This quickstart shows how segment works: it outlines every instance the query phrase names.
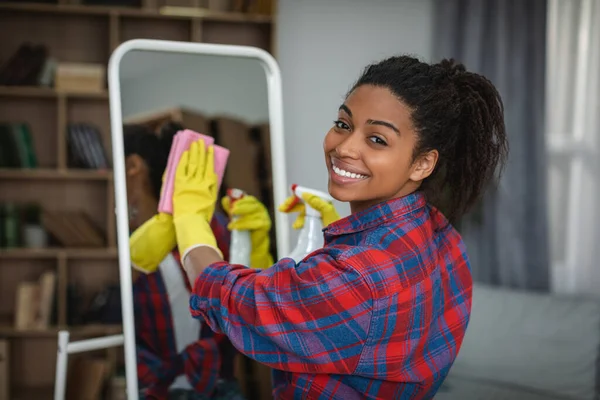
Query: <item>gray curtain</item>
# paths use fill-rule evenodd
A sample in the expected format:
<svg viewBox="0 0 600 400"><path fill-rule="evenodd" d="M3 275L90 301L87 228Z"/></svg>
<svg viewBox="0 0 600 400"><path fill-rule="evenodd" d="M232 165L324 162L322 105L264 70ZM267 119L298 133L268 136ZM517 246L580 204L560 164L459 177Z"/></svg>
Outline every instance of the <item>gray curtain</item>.
<svg viewBox="0 0 600 400"><path fill-rule="evenodd" d="M505 108L505 119L510 149L509 159L503 177L498 185L487 191L481 205L460 221L459 228L467 245L475 281L502 286L547 291L550 285L550 270L547 234L546 175L546 158L544 134L545 58L546 28L546 0L435 0L434 62L445 57L452 57L463 63L469 70L481 73L493 82L502 96Z"/></svg>

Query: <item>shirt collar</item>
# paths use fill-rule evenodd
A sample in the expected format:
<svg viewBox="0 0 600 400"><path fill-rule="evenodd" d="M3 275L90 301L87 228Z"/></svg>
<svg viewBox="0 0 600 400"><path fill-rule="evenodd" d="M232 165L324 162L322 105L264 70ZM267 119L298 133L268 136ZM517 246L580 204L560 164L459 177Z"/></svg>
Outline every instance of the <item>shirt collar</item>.
<svg viewBox="0 0 600 400"><path fill-rule="evenodd" d="M324 230L325 234L336 236L346 234L362 231L377 226L384 224L390 221L400 219L416 210L423 208L426 204L425 196L422 192L418 191L405 196L393 199L376 204L362 211L352 214L329 225Z"/></svg>

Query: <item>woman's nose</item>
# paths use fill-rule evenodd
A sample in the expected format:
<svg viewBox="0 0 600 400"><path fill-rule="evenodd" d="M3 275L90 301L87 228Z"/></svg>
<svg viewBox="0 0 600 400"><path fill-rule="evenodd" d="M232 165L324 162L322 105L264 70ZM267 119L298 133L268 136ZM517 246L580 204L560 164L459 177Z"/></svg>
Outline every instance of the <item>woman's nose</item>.
<svg viewBox="0 0 600 400"><path fill-rule="evenodd" d="M354 132L351 134L346 136L346 137L341 143L340 142L336 148L337 154L341 157L345 157L349 158L358 159L360 154L360 141L358 133Z"/></svg>

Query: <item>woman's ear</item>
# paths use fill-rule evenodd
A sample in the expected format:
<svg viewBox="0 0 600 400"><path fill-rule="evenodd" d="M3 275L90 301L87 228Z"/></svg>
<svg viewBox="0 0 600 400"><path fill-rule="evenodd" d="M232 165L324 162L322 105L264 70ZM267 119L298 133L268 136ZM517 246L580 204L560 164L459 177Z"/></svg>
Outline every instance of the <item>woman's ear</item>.
<svg viewBox="0 0 600 400"><path fill-rule="evenodd" d="M145 166L145 162L138 154L133 154L126 157L125 164L126 174L128 178L132 178L140 175L143 171Z"/></svg>
<svg viewBox="0 0 600 400"><path fill-rule="evenodd" d="M434 170L438 160L439 154L437 150L431 150L419 156L414 162L410 176L410 180L417 182L421 181L430 176Z"/></svg>

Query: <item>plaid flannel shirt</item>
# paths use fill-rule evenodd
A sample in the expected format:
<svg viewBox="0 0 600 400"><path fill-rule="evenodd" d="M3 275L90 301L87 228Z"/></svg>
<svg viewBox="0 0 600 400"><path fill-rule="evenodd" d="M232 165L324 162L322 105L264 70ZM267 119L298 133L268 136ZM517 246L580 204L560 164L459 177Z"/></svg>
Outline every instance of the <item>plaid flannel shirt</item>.
<svg viewBox="0 0 600 400"><path fill-rule="evenodd" d="M177 376L185 374L196 392L209 396L214 390L221 373L223 361L232 366L232 360L223 360L223 352L229 357L233 357L233 349L228 339L223 334L215 334L204 325L198 341L192 343L181 353L177 353L171 310L165 285L160 271L146 275L141 275L135 282L133 287L139 388L145 393L144 398L166 399L169 387ZM222 214L215 213L211 226L217 240L217 245L227 258L229 250L230 234L227 228L228 219ZM182 269L183 280L191 291L187 277ZM176 250L172 253L179 262L179 256Z"/></svg>
<svg viewBox="0 0 600 400"><path fill-rule="evenodd" d="M222 262L208 267L196 280L190 303L192 315L205 320L215 332L224 332L242 353L273 368L274 399L431 399L445 378L459 351L470 316L472 289L471 271L464 244L459 234L439 211L427 203L423 194L418 192L382 203L333 223L324 229L325 246L298 263L285 257L268 269L261 271Z"/></svg>

